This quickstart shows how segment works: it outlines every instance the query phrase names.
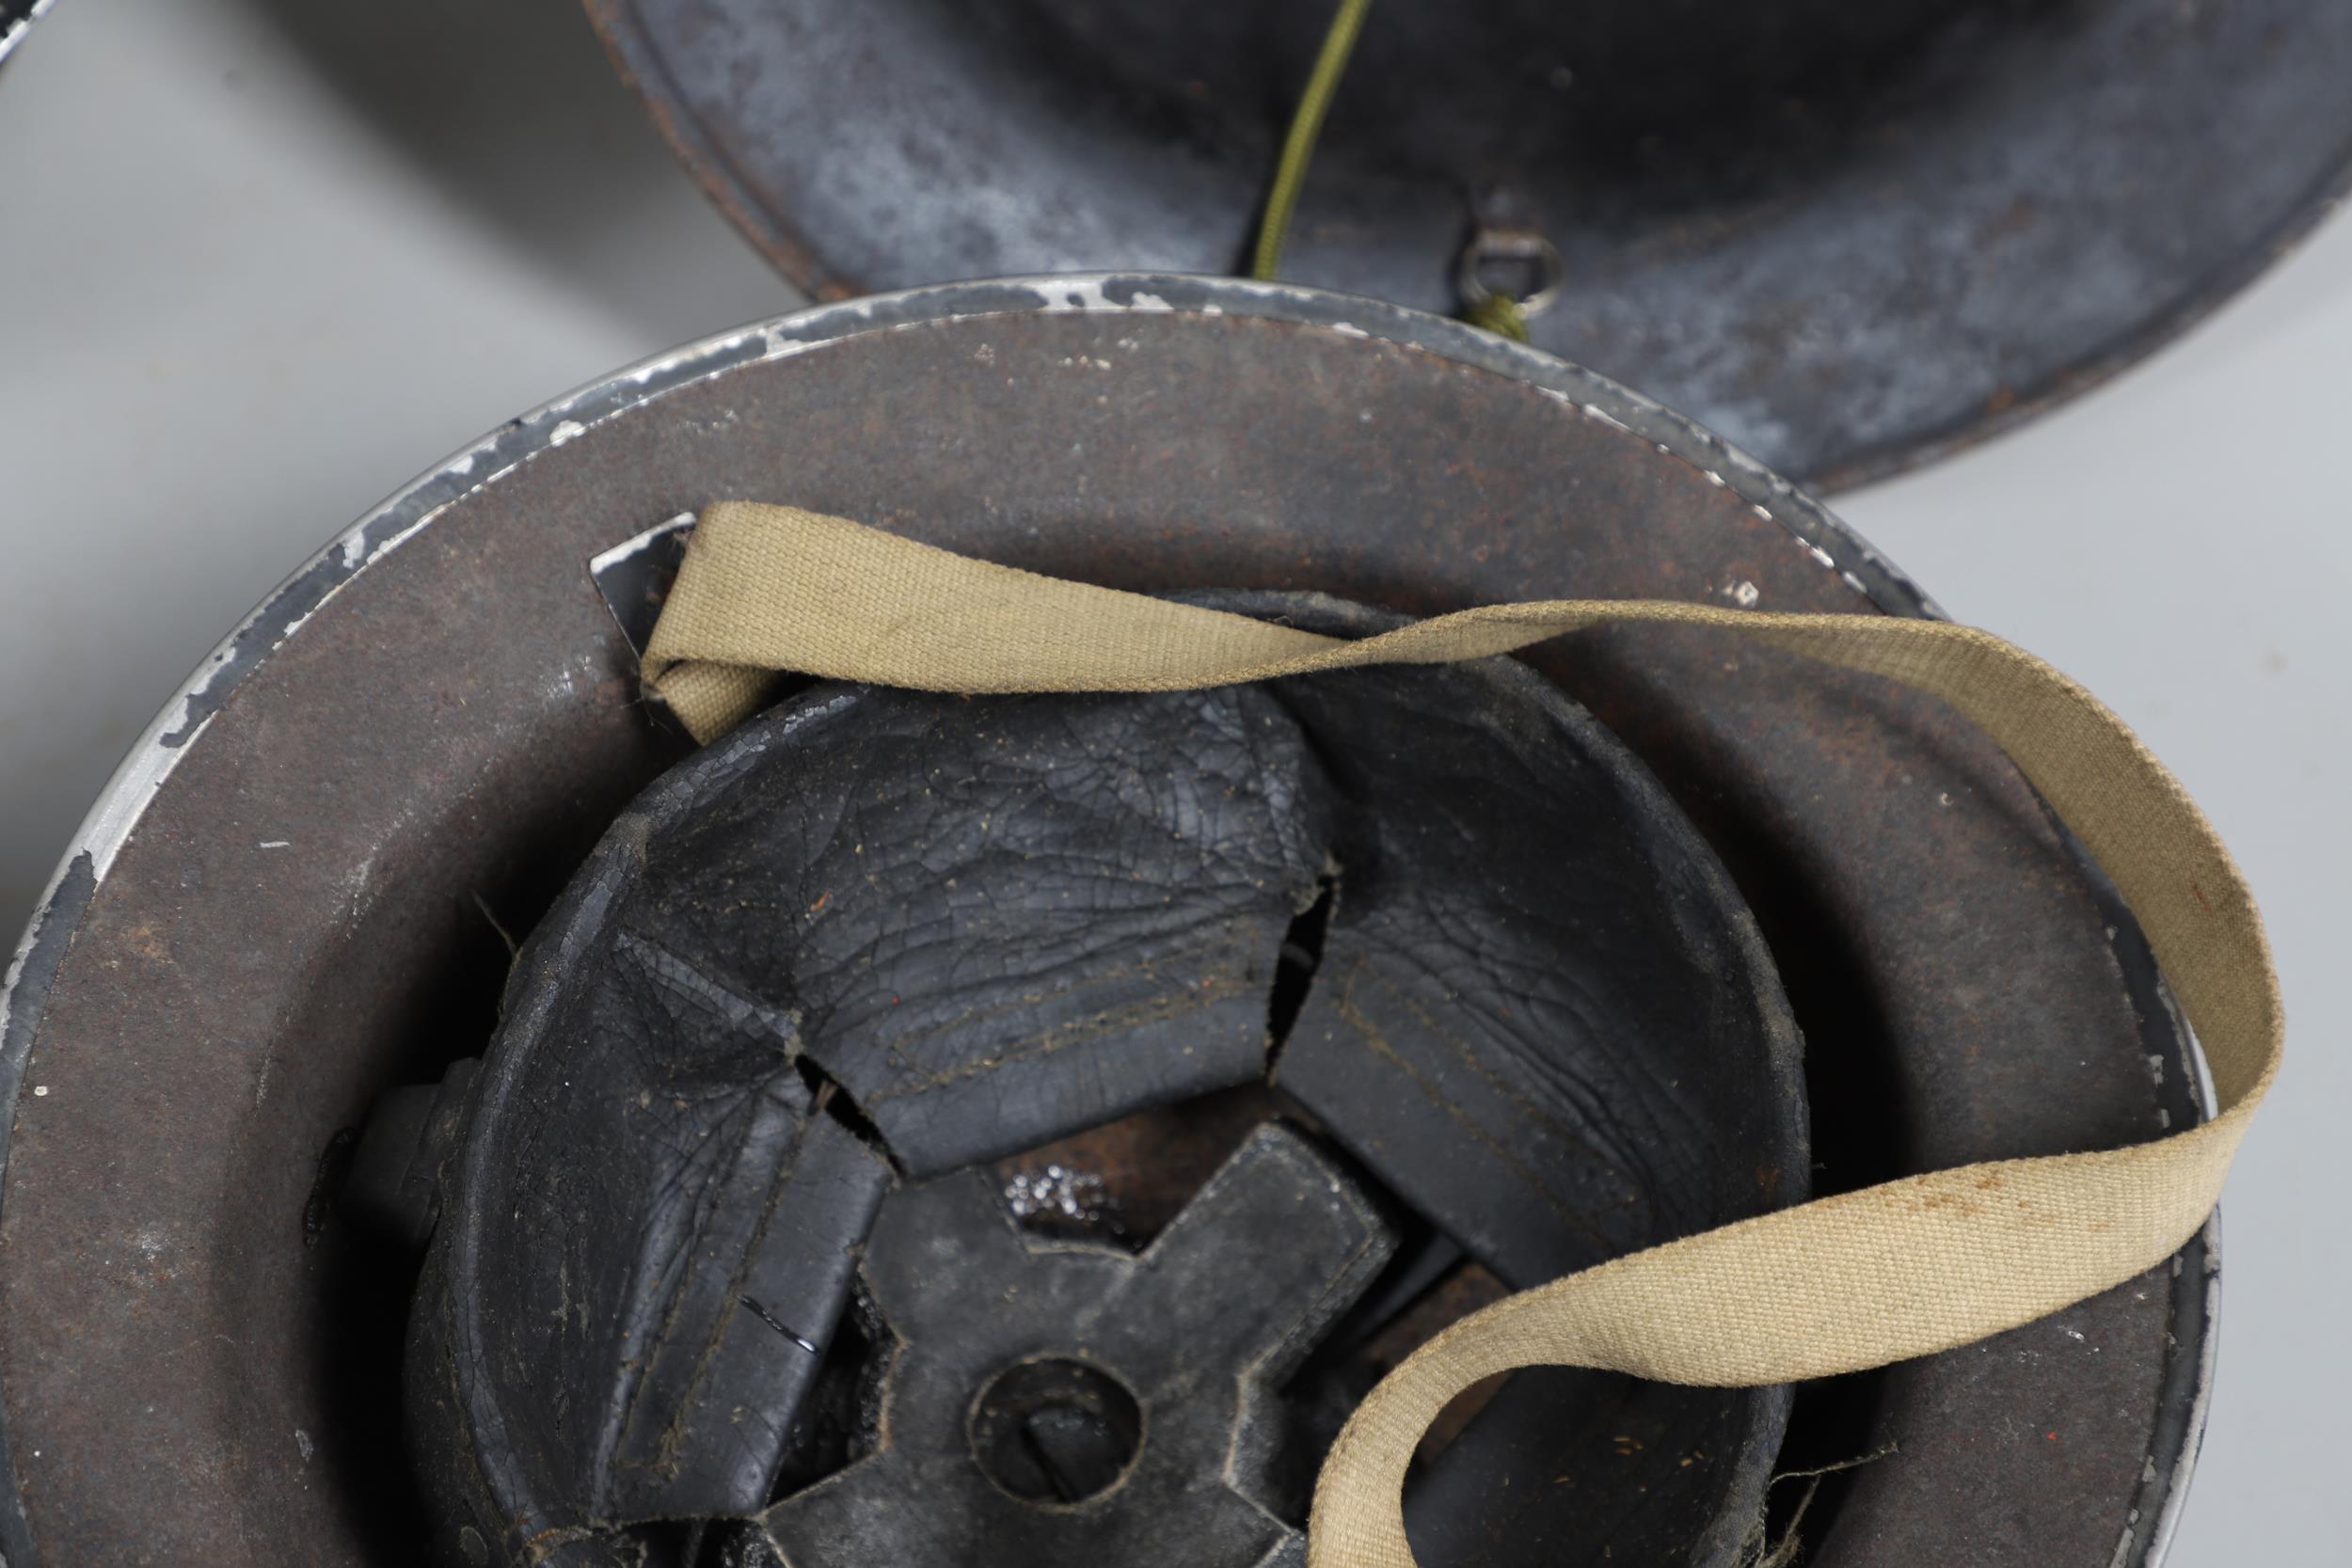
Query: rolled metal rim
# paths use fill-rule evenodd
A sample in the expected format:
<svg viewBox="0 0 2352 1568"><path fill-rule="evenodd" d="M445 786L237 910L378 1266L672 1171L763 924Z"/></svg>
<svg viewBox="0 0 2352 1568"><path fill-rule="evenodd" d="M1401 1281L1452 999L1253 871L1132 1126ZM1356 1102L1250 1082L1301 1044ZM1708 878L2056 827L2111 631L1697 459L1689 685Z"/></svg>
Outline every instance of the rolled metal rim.
<svg viewBox="0 0 2352 1568"><path fill-rule="evenodd" d="M1580 367L1453 321L1302 286L1168 275L1106 273L936 286L810 309L704 340L649 359L550 402L463 449L373 509L292 575L197 668L127 755L82 824L17 948L0 999L0 1183L14 1166L24 1070L82 917L153 800L228 699L322 606L399 548L421 538L450 504L612 419L735 368L802 356L877 332L989 317L1067 314L1152 316L1179 312L1267 321L1382 342L1520 381L1683 459L1781 528L1825 568L1889 614L1940 617L1942 612L1908 578L1806 494L1690 420ZM2218 1294L2218 1219L2175 1258L2174 1342L2158 1399L2158 1431L2117 1564L2158 1564L2174 1531L2203 1428L2212 1376ZM0 1554L18 1568L43 1562L27 1524L21 1486L24 1457L12 1451L8 1405L0 1402ZM2173 1016L2153 966L2137 974L2124 958L2125 981L2146 1016ZM2210 1089L2174 1074L2165 1093L2174 1117L2209 1115ZM2128 914L2111 906L2108 921L2132 930Z"/></svg>

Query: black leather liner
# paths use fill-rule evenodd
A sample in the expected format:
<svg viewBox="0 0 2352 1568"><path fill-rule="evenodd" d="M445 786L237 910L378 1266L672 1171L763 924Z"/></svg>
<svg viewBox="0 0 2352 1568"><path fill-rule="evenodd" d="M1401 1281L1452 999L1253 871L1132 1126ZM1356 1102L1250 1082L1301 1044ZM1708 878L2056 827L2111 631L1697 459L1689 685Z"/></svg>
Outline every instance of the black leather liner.
<svg viewBox="0 0 2352 1568"><path fill-rule="evenodd" d="M770 1504L879 1214L955 1172L1139 1110L1270 1077L1312 1131L1343 1147L1367 1179L1513 1286L1802 1197L1808 1165L1796 1033L1767 952L1718 863L1629 752L1547 683L1510 660L1366 671L1192 694L967 698L818 685L674 768L624 815L522 952L446 1185L411 1331L410 1430L449 1560L627 1562L671 1521L752 1518ZM1520 1561L1595 1542L1593 1498L1537 1482L1588 1471L1599 1419L1632 1497L1660 1492L1655 1531L1698 1552L1746 1511L1787 1408L1780 1390L1703 1394L1544 1373L1521 1377L1416 1481L1415 1532L1436 1563L1488 1561L1487 1520L1508 1500ZM1209 602L1352 636L1391 618L1310 594L1216 594ZM1321 920L1320 954L1301 953L1295 921Z"/></svg>

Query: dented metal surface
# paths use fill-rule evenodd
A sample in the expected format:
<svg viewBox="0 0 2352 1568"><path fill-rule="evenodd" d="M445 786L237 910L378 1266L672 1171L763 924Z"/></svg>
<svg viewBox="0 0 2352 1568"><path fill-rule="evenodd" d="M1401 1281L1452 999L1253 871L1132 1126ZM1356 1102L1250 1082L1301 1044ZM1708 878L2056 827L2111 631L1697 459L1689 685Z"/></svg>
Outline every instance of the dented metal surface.
<svg viewBox="0 0 2352 1568"><path fill-rule="evenodd" d="M1497 214L1553 244L1565 262L1562 298L1530 324L1537 344L1645 389L1817 488L1842 488L1966 445L2095 386L2196 321L2308 230L2352 179L2352 12L2331 0L2076 0L1726 3L1723 0L1593 0L1573 6L1391 0L1368 18L1321 136L1284 264L1298 279L1436 311L1456 310L1455 259L1467 236ZM1175 8L1126 0L888 0L847 8L812 0L588 0L608 46L679 155L742 230L797 284L819 297L961 278L1112 265L1208 273L1242 271L1287 117L1327 21L1327 8L1236 1Z"/></svg>
<svg viewBox="0 0 2352 1568"><path fill-rule="evenodd" d="M387 1086L427 1079L486 1037L507 950L475 901L527 927L625 800L679 752L636 705L629 651L582 565L652 523L725 495L797 500L1009 561L1131 587L1318 587L1407 610L1577 592L1919 614L1920 595L1817 506L1714 437L1592 375L1462 326L1301 290L1161 277L1101 277L936 290L809 312L671 354L510 426L393 501L304 573L189 688L209 721L171 747L190 710L176 701L94 811L12 972L4 1027L15 1081L0 1212L0 1382L9 1462L0 1539L12 1565L134 1559L165 1541L183 1559L258 1566L295 1541L321 1562L410 1561L416 1538L383 1381L407 1282L343 1227L303 1240L321 1149ZM2193 1059L2137 939L1990 744L1932 705L1858 680L1673 634L1587 638L1539 661L1631 743L1723 854L1763 926L1807 1037L1821 1183L1832 1189L1951 1160L2127 1142L2198 1115ZM1901 1445L1814 1506L1814 1560L2107 1565L2150 1560L2186 1478L2211 1339L2207 1246L2177 1266L1989 1344L1853 1382L1791 1429L1818 1463ZM2058 1037L2078 1064L2052 1092Z"/></svg>

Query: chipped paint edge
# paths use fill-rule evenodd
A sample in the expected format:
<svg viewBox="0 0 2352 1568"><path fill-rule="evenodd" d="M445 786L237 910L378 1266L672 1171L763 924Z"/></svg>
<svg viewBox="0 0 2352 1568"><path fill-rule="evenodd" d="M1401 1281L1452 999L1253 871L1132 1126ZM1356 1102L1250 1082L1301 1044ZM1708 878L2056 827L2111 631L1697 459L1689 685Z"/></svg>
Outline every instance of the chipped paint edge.
<svg viewBox="0 0 2352 1568"><path fill-rule="evenodd" d="M0 24L0 63L4 63L33 25L51 7L53 0L33 0L30 5ZM0 1557L0 1568L8 1568L7 1559Z"/></svg>
<svg viewBox="0 0 2352 1568"><path fill-rule="evenodd" d="M696 520L692 512L680 512L591 558L588 563L591 577L600 577L613 567L627 563L655 546L670 535L692 526Z"/></svg>
<svg viewBox="0 0 2352 1568"><path fill-rule="evenodd" d="M2199 1340L2192 1396L2181 1449L2168 1473L2150 1476L2145 1484L2160 1489L2162 1497L2139 1563L2140 1568L2159 1568L2169 1558L2184 1514L2207 1428L2217 1361L2222 1285L2220 1274L2221 1221L2217 1208L2200 1233L2202 1255L2202 1331ZM2129 1534L2119 1545L2119 1558L2130 1548ZM2151 1455L2149 1467L2153 1472L2155 1459Z"/></svg>

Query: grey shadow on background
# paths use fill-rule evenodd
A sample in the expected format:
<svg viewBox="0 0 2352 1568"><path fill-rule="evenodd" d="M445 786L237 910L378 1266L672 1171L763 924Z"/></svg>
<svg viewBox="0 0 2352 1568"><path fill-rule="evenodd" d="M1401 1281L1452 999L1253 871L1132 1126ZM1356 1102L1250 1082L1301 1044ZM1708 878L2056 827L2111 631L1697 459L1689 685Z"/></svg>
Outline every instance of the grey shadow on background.
<svg viewBox="0 0 2352 1568"><path fill-rule="evenodd" d="M802 297L780 278L755 297L746 294L743 258L714 251L702 233L679 245L665 222L689 182L631 91L622 83L580 6L568 0L410 0L395 5L347 0L241 0L295 44L349 110L409 160L480 231L498 237L554 280L599 300L663 342L681 341L720 326L793 309Z"/></svg>

